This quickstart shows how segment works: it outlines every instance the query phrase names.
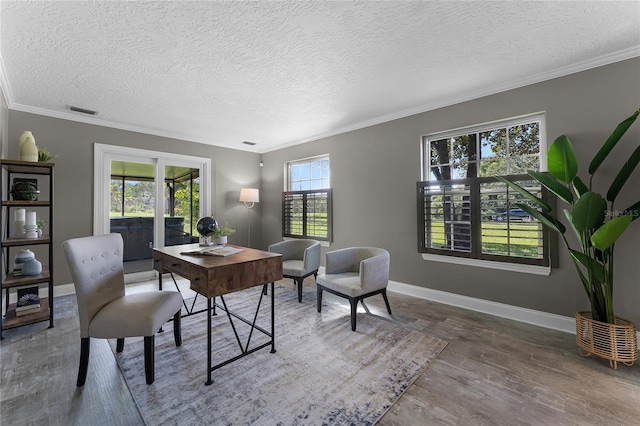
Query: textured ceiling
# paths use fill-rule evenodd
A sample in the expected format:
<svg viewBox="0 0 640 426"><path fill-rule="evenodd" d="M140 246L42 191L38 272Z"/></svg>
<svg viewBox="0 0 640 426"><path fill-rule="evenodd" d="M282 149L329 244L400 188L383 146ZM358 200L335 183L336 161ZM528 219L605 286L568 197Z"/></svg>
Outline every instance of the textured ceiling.
<svg viewBox="0 0 640 426"><path fill-rule="evenodd" d="M27 2L2 0L0 15L0 77L10 109L26 111L221 146L263 152L427 110L640 55L640 2L293 2L165 2L155 1ZM69 105L99 111L95 118L67 110ZM243 141L254 141L256 146L243 145Z"/></svg>

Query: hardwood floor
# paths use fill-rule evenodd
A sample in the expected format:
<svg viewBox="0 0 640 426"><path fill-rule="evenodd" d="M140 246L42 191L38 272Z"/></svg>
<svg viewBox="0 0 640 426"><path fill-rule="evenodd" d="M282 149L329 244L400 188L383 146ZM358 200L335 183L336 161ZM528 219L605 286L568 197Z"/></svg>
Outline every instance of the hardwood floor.
<svg viewBox="0 0 640 426"><path fill-rule="evenodd" d="M65 296L54 299L54 328L48 329L48 322L5 331L0 350L1 359L0 376L0 422L3 426L12 425L114 425L120 426L144 424L127 386L119 370L112 352L106 340L92 339L88 378L84 387L79 388L75 385L78 368L80 339L75 296Z"/></svg>
<svg viewBox="0 0 640 426"><path fill-rule="evenodd" d="M395 319L402 325L448 341L448 346L377 424L385 425L640 425L640 362L631 367L621 365L613 371L604 360L579 357L573 335L546 329L390 292L389 297ZM79 338L75 296L56 297L56 328L48 329L44 323L6 331L0 349L0 422L3 426L32 424L45 425L139 425L143 423L106 341L92 339L89 372L86 385L82 389L75 386L79 355ZM375 314L386 315L383 298L373 297L366 300L366 307ZM311 281L304 284L303 304L315 302L315 289Z"/></svg>

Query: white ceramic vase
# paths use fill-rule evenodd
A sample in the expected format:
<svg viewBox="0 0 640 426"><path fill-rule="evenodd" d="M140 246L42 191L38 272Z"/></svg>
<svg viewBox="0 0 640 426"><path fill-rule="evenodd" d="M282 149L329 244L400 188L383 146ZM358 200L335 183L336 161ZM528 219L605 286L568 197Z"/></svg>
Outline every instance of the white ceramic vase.
<svg viewBox="0 0 640 426"><path fill-rule="evenodd" d="M19 156L21 161L38 162L38 149L35 143L35 139L30 131L24 131L19 139Z"/></svg>
<svg viewBox="0 0 640 426"><path fill-rule="evenodd" d="M31 250L27 249L23 249L15 256L14 267L14 273L16 272L20 273L24 264L28 261L35 260L35 254Z"/></svg>

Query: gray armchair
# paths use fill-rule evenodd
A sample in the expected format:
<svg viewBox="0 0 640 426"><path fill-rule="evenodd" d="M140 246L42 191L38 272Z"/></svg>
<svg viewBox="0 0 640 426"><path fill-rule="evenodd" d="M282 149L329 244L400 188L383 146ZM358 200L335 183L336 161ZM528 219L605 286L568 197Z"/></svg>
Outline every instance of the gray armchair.
<svg viewBox="0 0 640 426"><path fill-rule="evenodd" d="M288 240L273 244L268 247L268 251L271 252L282 254L283 264L283 277L293 279L298 288L298 301L301 302L302 298L302 285L305 278L313 274L315 279L317 275L321 259L321 246L318 241L309 239L295 239L293 240Z"/></svg>
<svg viewBox="0 0 640 426"><path fill-rule="evenodd" d="M72 239L63 242L63 249L73 278L78 307L80 327L81 349L77 386L83 386L87 376L90 348L90 338L117 338L116 352L121 352L124 347L124 337L144 336L144 356L146 381L150 385L154 380L154 337L156 332L169 320L173 317L173 329L176 347L181 345L181 316L182 298L179 293L168 291L148 291L125 295L123 264L123 239L119 233Z"/></svg>
<svg viewBox="0 0 640 426"><path fill-rule="evenodd" d="M356 331L357 303L370 296L382 293L389 315L392 314L386 293L386 289L388 282L390 257L388 252L384 249L371 247L353 247L327 252L325 256L325 274L320 274L317 278L317 311L321 313L322 299L322 294L325 290L331 293L349 299L351 307L351 330Z"/></svg>

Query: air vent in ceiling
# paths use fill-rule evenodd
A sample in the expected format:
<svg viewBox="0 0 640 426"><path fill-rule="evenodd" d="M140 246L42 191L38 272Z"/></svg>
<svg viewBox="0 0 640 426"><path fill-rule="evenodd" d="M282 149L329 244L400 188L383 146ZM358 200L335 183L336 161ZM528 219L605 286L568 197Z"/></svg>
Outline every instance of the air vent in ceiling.
<svg viewBox="0 0 640 426"><path fill-rule="evenodd" d="M72 111L81 113L89 115L97 115L98 112L96 111L91 110L73 106L68 106L68 109Z"/></svg>
<svg viewBox="0 0 640 426"><path fill-rule="evenodd" d="M257 144L254 142L248 141L244 141L241 143L252 146Z"/></svg>

